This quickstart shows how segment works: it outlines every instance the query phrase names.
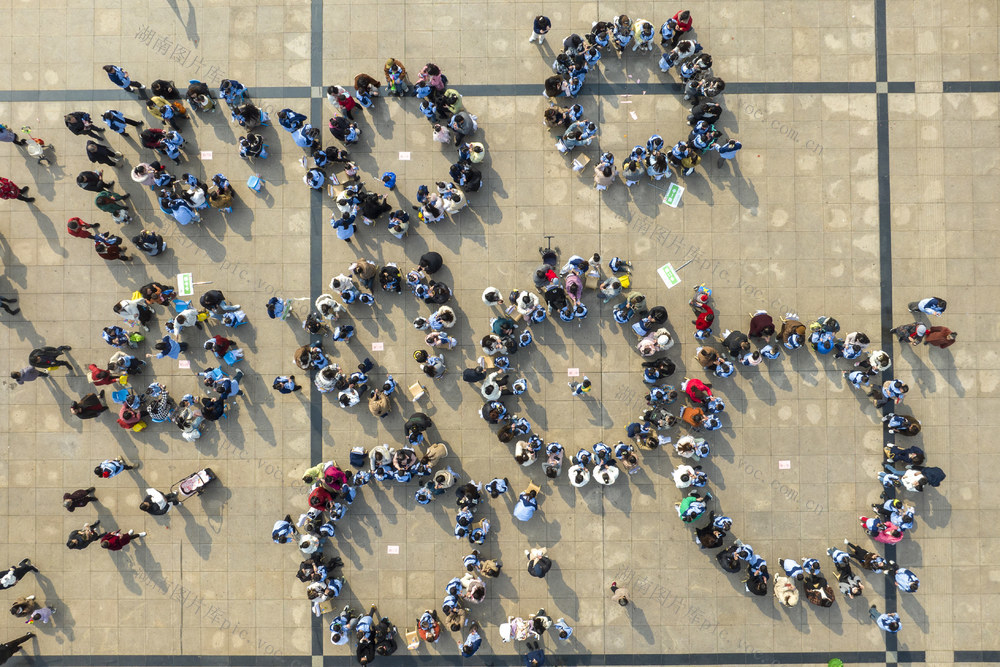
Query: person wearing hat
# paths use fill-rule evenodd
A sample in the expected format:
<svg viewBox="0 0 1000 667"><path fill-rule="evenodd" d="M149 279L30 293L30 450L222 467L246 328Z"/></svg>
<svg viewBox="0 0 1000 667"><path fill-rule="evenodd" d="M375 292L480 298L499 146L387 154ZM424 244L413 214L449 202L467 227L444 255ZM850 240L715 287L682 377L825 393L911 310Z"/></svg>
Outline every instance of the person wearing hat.
<svg viewBox="0 0 1000 667"><path fill-rule="evenodd" d="M120 551L132 541L137 538L142 538L146 536L146 532L135 533L131 529L123 534L120 529L103 535L100 539L101 547L111 551Z"/></svg>
<svg viewBox="0 0 1000 667"><path fill-rule="evenodd" d="M910 324L902 325L890 329L890 333L896 335L900 343L908 343L914 347L920 344L928 332L928 327L921 323L914 322Z"/></svg>
<svg viewBox="0 0 1000 667"><path fill-rule="evenodd" d="M105 460L94 468L94 475L106 479L116 476L126 470L132 470L138 467L140 464L131 465L125 462L123 458L120 456L113 459Z"/></svg>

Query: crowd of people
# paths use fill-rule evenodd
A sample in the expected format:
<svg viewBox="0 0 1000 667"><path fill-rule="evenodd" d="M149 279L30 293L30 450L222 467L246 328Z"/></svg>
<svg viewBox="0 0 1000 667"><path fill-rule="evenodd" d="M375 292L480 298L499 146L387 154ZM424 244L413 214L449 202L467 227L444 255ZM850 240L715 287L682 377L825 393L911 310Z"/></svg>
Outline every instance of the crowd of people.
<svg viewBox="0 0 1000 667"><path fill-rule="evenodd" d="M653 181L671 178L673 169L678 175L690 176L709 151L717 151L719 168L742 148L742 143L732 138L724 139L714 125L724 111L718 97L725 89L725 82L714 74L712 57L693 36L693 19L689 11L683 10L663 22L658 32L650 21L643 19L633 20L623 13L610 21L596 21L584 38L573 32L562 41L562 50L552 64L554 74L544 81L544 95L551 101L544 113L545 125L561 134L555 145L561 153L569 153L578 147L591 145L599 130L597 123L587 119L583 108L578 102L563 108L553 101L562 97L574 99L581 93L588 73L597 68L605 53L613 49L621 58L631 45L631 52L654 53L657 37L662 50L658 63L661 73L675 71L683 85L683 99L692 106L686 121L692 128L687 138L678 141L668 148L660 134L653 134L644 145L635 145L618 170L613 152L605 151L593 168L595 189L605 190L620 178L630 188L645 174ZM551 24L547 17L537 16L530 41L543 42Z"/></svg>
<svg viewBox="0 0 1000 667"><path fill-rule="evenodd" d="M698 286L691 301L697 361L707 378L685 377L677 389L666 383L677 367L666 354L675 344L664 305L651 305L632 283L632 263L615 256L604 266L600 255L571 255L561 266L558 249L539 248L540 264L510 293L488 285L481 300L493 313L475 366L462 370L462 380L478 387L484 401L478 412L522 467L541 460L544 476L558 483L565 463L571 486L611 485L638 472L662 448L679 457L670 476L683 495L674 508L701 549L713 549L723 570L746 573L745 588L753 596L772 592L781 605L795 606L801 590L811 604L831 607L836 597L815 556L777 559L783 573L771 578L765 558L733 535L733 519L710 511L709 477L698 463L712 454L706 434L724 426L726 404L712 383L809 346L815 353L855 363L843 372L847 382L868 394L891 435L912 436L921 432L917 418L897 411L909 388L898 378L872 383L891 367L891 358L859 330L839 338L840 323L826 315L807 325L791 312L777 322L764 310L751 315L747 332L719 328L711 288ZM459 634L458 652L468 658L481 648L485 619L471 619L471 610L487 598L487 580L501 576L503 564L490 556L490 520L475 517L480 504L506 496L512 487L508 478L463 481L447 463L448 445L432 435L433 419L420 411L408 417L399 443L351 447L346 466L331 458L304 472L305 502L297 519L290 513L273 524L273 542L296 545L303 558L296 573L315 616L337 613L329 627L334 645L352 644L361 665L398 650L398 628L372 605L366 614L348 605L336 612L333 601L344 590L343 561L333 553L338 525L363 487L373 482L415 483L414 504L429 505L453 488L456 496L455 538L471 543L462 574L447 582L441 610L425 609L406 638L408 648L438 641L444 628ZM243 351L235 339L249 315L217 288L185 301L174 286L152 281L110 306L117 319L99 334L113 350L107 363L89 362L87 376L96 389L68 406L78 419L100 418L114 406L119 427L138 433L153 424L173 423L185 441L197 441L210 423L230 415L244 391ZM527 397L528 382L516 369L534 343L533 327L584 320L596 298L611 306L602 312L635 339L647 391L646 407L615 445L599 441L569 454L561 443L547 440L512 404ZM426 378L440 381L448 372L444 354L460 342L448 332L456 323L452 287L433 277L444 265L440 253L429 251L405 274L395 263L359 258L333 279L300 320L311 341L296 350L291 361L321 393L336 393L336 405L348 410L367 400L370 414L380 419L391 413L399 387L389 371L379 383L371 358L348 370L331 360L323 339L349 345L357 330L343 321L355 308L377 306L376 282L385 295L399 295L405 289L429 308L411 324L425 333L427 347L412 354ZM198 113L214 113L217 102L207 84L193 80L183 97L170 81L155 80L147 90L118 65L104 67L112 83L131 93L162 129L109 108L100 117L108 128L97 127L86 110L65 114L67 130L88 139L82 149L92 163L119 169L123 155L104 143L106 129L127 139L135 126L144 158L130 172L132 182L151 188L162 212L180 225L199 223L206 208L231 213L236 193L223 173L205 183L189 172L175 178L155 156L182 163L189 114L183 99ZM327 125L340 146L322 147L322 132L292 108L277 111L277 121L312 161L303 180L313 190L337 181L331 225L337 237L350 244L360 218L368 226L385 215L388 232L401 240L409 232L410 214L365 184L347 150L363 132L354 114L377 103L383 83L361 72L352 87L330 86L326 93L336 112ZM660 26L661 71L677 70L692 108L690 136L666 152L658 134L631 151L620 172L628 186L644 171L653 179L669 178L671 168L688 176L708 150L730 159L741 146L712 126L723 109L714 99L726 86L712 71L712 59L693 38L691 13L682 10ZM479 125L439 67L429 62L411 84L402 63L390 57L383 70L389 96L415 96L436 140L458 151L447 178L417 188L416 220L433 223L460 212L483 183L484 144L471 140ZM654 51L657 32L649 21L622 16L594 23L590 34L568 36L545 84L547 97L575 97L605 52ZM872 540L895 545L915 526L916 510L895 494L939 486L946 475L927 464L923 449L886 443L881 499L859 523ZM916 593L920 582L911 570L845 539L846 550L829 548L841 593L849 599L863 594L864 584L851 565L892 577L901 592ZM249 160L267 159L269 117L241 82L225 79L217 89L232 121L247 133L238 139L239 154ZM179 360L195 338L217 363L197 372L203 394L174 392L156 380L141 389L139 376L165 358ZM526 618L512 615L498 625L501 641L527 642L526 664L532 667L546 662L539 641L550 629L559 640L570 640L574 628L540 609ZM121 225L133 223L137 214L101 170L80 172L76 184L96 194L95 206ZM564 153L589 142L597 131L577 103L565 109L553 105L544 113L547 125L566 129L557 144ZM163 492L147 487L140 510L162 516L215 478L208 468ZM103 260L133 261L122 238L74 215L66 226L70 236L90 240ZM97 542L116 552L147 533L103 528L95 520L70 533L66 547L77 551ZM71 348L64 345L32 349L26 367L10 374L17 384L52 378ZM891 330L903 342L949 347L958 334L917 321ZM531 522L544 495L540 486L530 484L509 503L515 521ZM56 610L27 595L14 602L12 614L47 624ZM147 227L130 239L151 260L168 249L162 235ZM553 565L544 546L525 551L529 575L542 579ZM119 456L102 461L92 471L104 481L138 468ZM595 170L595 186L604 189L619 175L613 155L605 152ZM96 486L65 493L63 505L70 513L98 500ZM264 307L270 319L295 318L295 298L272 297ZM909 304L912 312L940 316L946 309L945 299L931 297ZM25 558L0 579L3 588L12 587L36 568ZM899 631L899 617L871 606L871 617L886 632ZM26 189L0 178L0 197L32 202ZM293 375L279 375L270 386L281 395L303 390ZM594 383L586 376L568 383L571 395L586 401ZM531 42L543 43L552 23L541 15L534 20ZM27 140L0 125L0 140L26 147ZM627 588L611 584L614 602L629 605ZM386 171L377 182L393 193L396 174ZM3 296L2 309L15 316L14 299ZM146 338L161 317L165 335ZM13 653L31 634L2 646ZM347 183L330 177L343 168Z"/></svg>

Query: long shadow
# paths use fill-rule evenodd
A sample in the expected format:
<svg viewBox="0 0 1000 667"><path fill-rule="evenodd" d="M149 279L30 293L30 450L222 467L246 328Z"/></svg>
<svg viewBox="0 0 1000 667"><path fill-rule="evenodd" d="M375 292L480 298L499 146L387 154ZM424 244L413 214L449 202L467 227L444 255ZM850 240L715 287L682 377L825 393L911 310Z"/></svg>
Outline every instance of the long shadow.
<svg viewBox="0 0 1000 667"><path fill-rule="evenodd" d="M72 642L75 636L74 629L76 623L69 605L64 604L51 580L40 572L35 573L37 583L42 592L42 598L39 602L43 605L55 609L55 616L51 624L33 624L33 629L47 635L65 635L65 639ZM62 638L57 638L58 643L63 644Z"/></svg>
<svg viewBox="0 0 1000 667"><path fill-rule="evenodd" d="M60 236L57 234L57 230L50 217L34 206L30 204L29 208L50 248L54 253L64 258L68 258L68 253L59 241Z"/></svg>

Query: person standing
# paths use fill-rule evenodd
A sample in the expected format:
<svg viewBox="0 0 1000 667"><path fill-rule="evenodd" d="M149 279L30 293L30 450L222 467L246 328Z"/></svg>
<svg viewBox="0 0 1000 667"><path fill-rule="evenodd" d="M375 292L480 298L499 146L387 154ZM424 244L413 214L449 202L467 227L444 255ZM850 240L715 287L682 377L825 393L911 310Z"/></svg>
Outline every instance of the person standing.
<svg viewBox="0 0 1000 667"><path fill-rule="evenodd" d="M520 521L525 522L530 520L538 509L537 492L533 489L525 493L521 493L513 510L513 516Z"/></svg>
<svg viewBox="0 0 1000 667"><path fill-rule="evenodd" d="M721 168L725 161L731 160L735 158L736 154L742 147L741 142L731 139L724 144L719 144L717 143L712 146L717 152L719 156L717 167Z"/></svg>
<svg viewBox="0 0 1000 667"><path fill-rule="evenodd" d="M39 622L47 624L56 610L55 607L44 606L34 611L30 614L26 623L32 623Z"/></svg>
<svg viewBox="0 0 1000 667"><path fill-rule="evenodd" d="M32 565L30 559L25 558L16 565L10 567L7 573L0 577L0 589L8 589L14 587L28 572L39 572L39 570Z"/></svg>
<svg viewBox="0 0 1000 667"><path fill-rule="evenodd" d="M21 385L27 382L33 381L40 377L50 377L48 373L39 370L33 367L29 366L19 371L11 372L11 378L15 380L17 384ZM15 311L7 310L13 314L17 314L21 310Z"/></svg>
<svg viewBox="0 0 1000 667"><path fill-rule="evenodd" d="M560 640L568 640L572 635L574 631L572 627L567 624L563 618L559 618L552 626L558 633L557 635Z"/></svg>
<svg viewBox="0 0 1000 667"><path fill-rule="evenodd" d="M23 618L30 615L34 611L39 608L35 595L30 595L28 596L23 596L17 599L10 608L10 613L17 618Z"/></svg>
<svg viewBox="0 0 1000 667"><path fill-rule="evenodd" d="M529 38L529 43L537 42L539 45L543 44L545 40L545 36L549 31L551 27L551 22L549 18L543 15L539 15L534 18L533 23L532 34Z"/></svg>
<svg viewBox="0 0 1000 667"><path fill-rule="evenodd" d="M942 316L946 309L947 305L946 300L938 297L929 297L919 301L911 302L907 306L909 311L914 313L919 312L929 315Z"/></svg>
<svg viewBox="0 0 1000 667"><path fill-rule="evenodd" d="M547 549L543 547L524 551L527 558L527 569L530 576L538 578L544 578L552 565L552 561L547 555Z"/></svg>
<svg viewBox="0 0 1000 667"><path fill-rule="evenodd" d="M165 495L154 488L146 488L146 495L139 505L139 509L152 515L157 516L163 515L167 513L171 506L179 505L180 501L175 493L169 493Z"/></svg>
<svg viewBox="0 0 1000 667"><path fill-rule="evenodd" d="M87 230L101 227L99 223L88 223L77 217L73 217L68 220L67 226L67 230L70 235L77 238L94 239L94 234Z"/></svg>
<svg viewBox="0 0 1000 667"><path fill-rule="evenodd" d="M874 603L869 610L870 617L874 620L877 626L884 631L890 633L897 633L900 628L900 616L896 613L880 613Z"/></svg>
<svg viewBox="0 0 1000 667"><path fill-rule="evenodd" d="M124 471L136 469L140 464L132 465L125 463L123 457L119 456L115 458L106 460L99 464L94 469L94 475L106 479L112 478Z"/></svg>
<svg viewBox="0 0 1000 667"><path fill-rule="evenodd" d="M21 650L20 645L35 637L35 633L28 633L19 638L0 644L0 665L4 664L8 660Z"/></svg>
<svg viewBox="0 0 1000 667"><path fill-rule="evenodd" d="M92 140L88 140L86 147L87 158L93 163L98 163L107 165L113 167L119 167L117 160L122 158L122 154L100 144Z"/></svg>
<svg viewBox="0 0 1000 667"><path fill-rule="evenodd" d="M95 242L95 252L103 259L107 261L112 261L116 260L125 261L132 261L133 258L125 255L126 248L119 243L113 244L108 244L102 240Z"/></svg>
<svg viewBox="0 0 1000 667"><path fill-rule="evenodd" d="M90 114L86 112L78 111L64 115L64 121L67 128L75 135L79 136L85 134L97 139L102 138L102 134L105 130L94 125L91 118Z"/></svg>
<svg viewBox="0 0 1000 667"><path fill-rule="evenodd" d="M106 65L102 68L107 74L111 82L128 92L136 92L140 97L144 94L139 91L145 90L145 86L138 82L132 81L127 71L120 67L115 65Z"/></svg>
<svg viewBox="0 0 1000 667"><path fill-rule="evenodd" d="M573 396L582 396L585 394L590 392L592 388L592 384L588 377L584 376L581 382L567 382Z"/></svg>
<svg viewBox="0 0 1000 667"><path fill-rule="evenodd" d="M81 419L88 419L95 418L108 409L104 402L104 390L101 391L99 396L92 393L85 395L78 401L73 401L70 407L70 412Z"/></svg>
<svg viewBox="0 0 1000 667"><path fill-rule="evenodd" d="M58 348L49 346L44 347L34 349L29 355L28 361L30 365L36 368L42 368L49 369L56 366L64 366L72 369L72 365L63 360L56 358L63 353L72 349L70 346L59 346Z"/></svg>
<svg viewBox="0 0 1000 667"><path fill-rule="evenodd" d="M144 122L131 119L125 116L121 111L113 109L109 109L102 114L102 120L115 132L124 137L129 137L127 130L128 125L136 127L142 126Z"/></svg>
<svg viewBox="0 0 1000 667"><path fill-rule="evenodd" d="M119 195L110 191L103 191L95 197L95 204L100 210L114 215L128 207L122 202L130 198L130 193Z"/></svg>
<svg viewBox="0 0 1000 667"><path fill-rule="evenodd" d="M27 144L27 140L18 137L17 133L12 130L8 127L0 123L0 142L11 142L19 146L23 146Z"/></svg>
<svg viewBox="0 0 1000 667"><path fill-rule="evenodd" d="M146 532L141 532L136 535L132 529L123 534L120 529L103 535L100 539L102 548L112 551L120 551L132 541L137 538L142 538L146 536Z"/></svg>
<svg viewBox="0 0 1000 667"><path fill-rule="evenodd" d="M545 657L544 652L537 641L532 642L530 641L526 644L529 651L525 656L525 663L526 667L539 667L545 664Z"/></svg>
<svg viewBox="0 0 1000 667"><path fill-rule="evenodd" d="M957 333L952 331L948 328L943 326L935 326L929 328L923 342L930 345L943 349L948 347L956 342Z"/></svg>
<svg viewBox="0 0 1000 667"><path fill-rule="evenodd" d="M116 181L106 182L103 179L103 171L83 171L78 174L76 181L78 186L86 191L99 192L112 188Z"/></svg>
<svg viewBox="0 0 1000 667"><path fill-rule="evenodd" d="M464 642L457 643L460 652L463 658L467 658L473 656L479 649L482 643L482 638L480 632L480 627L478 623L473 621L468 635Z"/></svg>
<svg viewBox="0 0 1000 667"><path fill-rule="evenodd" d="M20 187L8 179L0 177L0 199L16 199L30 203L34 201L34 198L25 196L30 186Z"/></svg>
<svg viewBox="0 0 1000 667"><path fill-rule="evenodd" d="M97 497L93 495L96 489L95 487L90 487L86 489L79 489L71 493L65 493L63 497L63 505L69 512L73 512L76 508L82 508L86 506L91 502L98 502Z"/></svg>
<svg viewBox="0 0 1000 667"><path fill-rule="evenodd" d="M188 348L188 342L178 342L166 334L163 339L155 344L154 349L158 351L154 358L160 359L167 357L177 360L181 352L185 352ZM146 358L153 358L154 354L147 354Z"/></svg>
<svg viewBox="0 0 1000 667"><path fill-rule="evenodd" d="M66 545L68 549L79 550L86 548L91 543L100 539L104 535L97 530L100 523L99 519L92 524L85 524L81 530L75 530L70 532Z"/></svg>
<svg viewBox="0 0 1000 667"><path fill-rule="evenodd" d="M621 606L627 606L630 602L628 589L624 588L618 587L616 582L612 582L610 589L612 593L612 600L616 602Z"/></svg>

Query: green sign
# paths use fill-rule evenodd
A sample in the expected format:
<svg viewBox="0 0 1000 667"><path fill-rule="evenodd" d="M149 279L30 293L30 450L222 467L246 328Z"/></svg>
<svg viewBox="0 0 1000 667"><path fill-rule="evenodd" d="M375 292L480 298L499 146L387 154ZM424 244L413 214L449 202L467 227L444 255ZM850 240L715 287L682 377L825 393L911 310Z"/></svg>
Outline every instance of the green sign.
<svg viewBox="0 0 1000 667"><path fill-rule="evenodd" d="M178 292L178 296L191 296L194 294L192 273L182 273L177 274Z"/></svg>
<svg viewBox="0 0 1000 667"><path fill-rule="evenodd" d="M662 200L663 203L675 208L679 205L683 193L685 189L681 186L675 183L671 183Z"/></svg>
<svg viewBox="0 0 1000 667"><path fill-rule="evenodd" d="M666 285L668 289L680 284L681 280L675 269L668 263L657 269L657 272Z"/></svg>

